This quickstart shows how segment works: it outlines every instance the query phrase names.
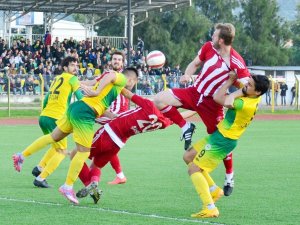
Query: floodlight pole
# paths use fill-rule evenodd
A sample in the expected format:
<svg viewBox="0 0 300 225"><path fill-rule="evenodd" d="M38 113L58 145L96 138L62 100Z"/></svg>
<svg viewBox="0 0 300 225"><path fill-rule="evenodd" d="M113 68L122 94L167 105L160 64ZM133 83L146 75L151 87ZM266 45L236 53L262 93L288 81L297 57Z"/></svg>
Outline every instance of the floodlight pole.
<svg viewBox="0 0 300 225"><path fill-rule="evenodd" d="M131 62L130 64L130 55L131 39L131 31L132 27L131 20L131 0L128 0L127 7L128 5L127 10L127 67L130 66Z"/></svg>

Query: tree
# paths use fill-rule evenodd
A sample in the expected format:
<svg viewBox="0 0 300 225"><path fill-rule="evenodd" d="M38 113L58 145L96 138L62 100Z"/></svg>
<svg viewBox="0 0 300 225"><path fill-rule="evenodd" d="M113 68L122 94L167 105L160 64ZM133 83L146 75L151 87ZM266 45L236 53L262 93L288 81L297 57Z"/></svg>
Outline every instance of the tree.
<svg viewBox="0 0 300 225"><path fill-rule="evenodd" d="M134 33L136 38L138 36L142 37L145 43L145 48L149 50L160 50L164 52L170 65L180 64L184 68L195 56L199 48L206 40L206 32L212 25L209 20L196 11L194 7L190 7L181 10L162 13L154 12L149 15L149 19L145 22L135 27Z"/></svg>
<svg viewBox="0 0 300 225"><path fill-rule="evenodd" d="M242 23L242 28L245 33L240 37L245 43L239 42L239 45L247 46L245 50L241 47L242 53L256 65L267 65L271 66L276 65L287 65L289 60L289 50L283 47L289 37L290 38L291 33L288 29L288 25L278 15L278 6L276 0L243 0L241 6L243 10L240 15L240 20Z"/></svg>
<svg viewBox="0 0 300 225"><path fill-rule="evenodd" d="M208 18L213 23L228 22L232 22L234 21L234 17L233 13L234 9L238 7L239 5L239 1L237 0L211 0L207 1L199 0L194 0L194 3L197 10Z"/></svg>
<svg viewBox="0 0 300 225"><path fill-rule="evenodd" d="M293 34L293 38L292 39L293 45L291 48L291 59L290 62L292 63L290 64L295 66L300 64L300 3L297 8L297 15L295 21L293 21L291 25L291 29Z"/></svg>

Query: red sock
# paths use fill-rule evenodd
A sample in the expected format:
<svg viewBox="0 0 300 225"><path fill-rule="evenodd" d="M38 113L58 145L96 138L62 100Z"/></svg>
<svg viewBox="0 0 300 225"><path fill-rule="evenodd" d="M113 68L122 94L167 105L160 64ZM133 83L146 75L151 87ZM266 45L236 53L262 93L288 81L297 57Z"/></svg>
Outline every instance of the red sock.
<svg viewBox="0 0 300 225"><path fill-rule="evenodd" d="M89 176L90 180L90 182L99 182L100 178L101 172L100 168L97 167L92 164L90 170Z"/></svg>
<svg viewBox="0 0 300 225"><path fill-rule="evenodd" d="M89 175L90 171L90 170L86 163L85 162L79 174L79 177L82 182L85 186L89 185L90 181Z"/></svg>
<svg viewBox="0 0 300 225"><path fill-rule="evenodd" d="M164 108L160 110L163 114L164 116L169 118L170 119L181 128L186 124L186 122L179 112L176 107L172 106L168 106L164 107Z"/></svg>
<svg viewBox="0 0 300 225"><path fill-rule="evenodd" d="M123 171L122 170L121 166L120 161L117 154L111 158L110 163L113 169L114 169L117 175L119 173Z"/></svg>
<svg viewBox="0 0 300 225"><path fill-rule="evenodd" d="M231 153L227 155L226 158L223 159L223 162L226 170L226 174L229 174L233 172L233 158L232 153Z"/></svg>

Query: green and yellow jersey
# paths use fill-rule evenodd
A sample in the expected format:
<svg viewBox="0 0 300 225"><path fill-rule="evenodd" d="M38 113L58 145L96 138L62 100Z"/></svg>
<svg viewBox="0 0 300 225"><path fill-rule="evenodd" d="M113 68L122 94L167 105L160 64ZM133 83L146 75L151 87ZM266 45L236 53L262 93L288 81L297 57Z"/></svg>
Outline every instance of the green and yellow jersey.
<svg viewBox="0 0 300 225"><path fill-rule="evenodd" d="M127 81L124 75L121 73L116 72L116 79L114 83L110 83L107 85L105 87L98 96L92 97L83 97L82 100L84 102L96 111L99 116L103 114L106 109L107 109L120 93L121 91L125 86ZM94 85L93 89L96 90L98 86L101 81L101 79L109 73L103 73L100 78L97 79L97 83Z"/></svg>
<svg viewBox="0 0 300 225"><path fill-rule="evenodd" d="M67 73L63 73L60 75L56 76L52 83L51 84L49 91L46 97L45 96L44 108L40 116L45 116L50 117L56 119L58 119L62 117L66 111L70 103L73 91L78 99L81 99L83 96L79 90L80 85L79 81L77 77L71 74Z"/></svg>
<svg viewBox="0 0 300 225"><path fill-rule="evenodd" d="M236 140L242 135L246 128L250 123L254 116L257 110L258 103L260 102L261 98L261 97L256 98L242 97L240 98L235 99L234 104L234 109L229 109L226 113L225 117L217 126L219 131L224 137Z"/></svg>

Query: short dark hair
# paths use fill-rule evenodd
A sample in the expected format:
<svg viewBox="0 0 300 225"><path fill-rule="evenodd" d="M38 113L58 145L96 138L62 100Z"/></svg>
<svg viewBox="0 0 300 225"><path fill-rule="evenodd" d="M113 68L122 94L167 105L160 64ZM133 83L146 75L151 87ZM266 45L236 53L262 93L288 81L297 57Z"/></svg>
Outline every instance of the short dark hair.
<svg viewBox="0 0 300 225"><path fill-rule="evenodd" d="M267 92L268 88L269 90L270 82L267 76L263 75L259 75L251 74L251 76L253 79L255 83L255 90L261 92L260 96L261 95L262 95Z"/></svg>
<svg viewBox="0 0 300 225"><path fill-rule="evenodd" d="M135 74L138 79L138 72L136 68L132 67L127 67L123 72L125 75L127 72L131 72L135 73Z"/></svg>
<svg viewBox="0 0 300 225"><path fill-rule="evenodd" d="M75 57L69 56L65 58L64 58L61 64L62 68L66 66L67 68L71 62L77 62L77 59Z"/></svg>

